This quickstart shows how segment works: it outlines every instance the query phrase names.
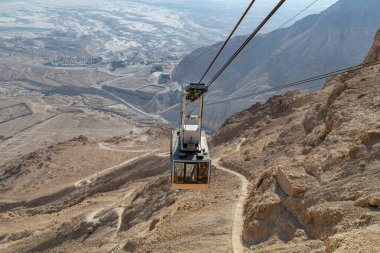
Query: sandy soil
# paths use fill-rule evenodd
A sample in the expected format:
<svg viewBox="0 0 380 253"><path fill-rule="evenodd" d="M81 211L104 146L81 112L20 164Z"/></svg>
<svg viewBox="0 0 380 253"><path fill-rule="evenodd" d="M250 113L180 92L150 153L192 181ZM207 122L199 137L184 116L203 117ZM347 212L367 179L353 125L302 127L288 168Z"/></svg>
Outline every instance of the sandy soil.
<svg viewBox="0 0 380 253"><path fill-rule="evenodd" d="M141 152L128 152L134 142L138 147L143 141L126 141L119 138L114 138L101 142L91 142L84 136L46 149L41 149L31 154L38 156L32 161L49 160L56 165L64 161L69 154L81 152L77 157L85 156L90 159L71 161L84 169L82 174L75 173L71 178L65 174L53 173L62 179L62 183L57 180L53 188L38 188L29 194L19 195L13 192L18 189L9 189L7 184L3 184L3 193L9 198L17 196L17 200L1 202L0 225L0 246L3 252L83 252L83 250L94 252L109 252L113 250L143 252L195 252L207 252L211 246L219 252L231 252L233 246L231 234L234 221L234 210L240 194L240 180L230 173L219 170L213 170L213 183L209 191L174 191L169 188L168 161L167 152L158 145L156 150ZM97 170L93 166L93 162L96 164L105 157L111 157L115 166L103 167L100 163ZM29 155L4 165L3 169L8 171L8 166L23 163L28 160ZM33 180L31 174L19 173L20 180ZM4 177L1 181L21 185L9 177ZM36 163L24 164L29 170L33 170ZM39 180L43 180L45 173L40 174ZM85 168L92 168L87 173ZM154 165L153 171L149 164Z"/></svg>

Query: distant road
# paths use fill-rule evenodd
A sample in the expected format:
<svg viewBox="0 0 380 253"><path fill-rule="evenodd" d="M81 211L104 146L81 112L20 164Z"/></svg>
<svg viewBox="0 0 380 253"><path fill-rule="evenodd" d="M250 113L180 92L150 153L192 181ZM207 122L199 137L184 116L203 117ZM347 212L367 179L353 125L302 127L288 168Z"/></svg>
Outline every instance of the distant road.
<svg viewBox="0 0 380 253"><path fill-rule="evenodd" d="M110 80L107 81L102 84L97 85L97 84L90 86L92 87L100 90L107 93L108 94L115 98L120 102L125 105L137 112L148 117L153 118L160 121L164 123L168 123L169 122L162 117L158 115L148 113L134 106L125 100L113 93L104 89L103 90L103 85L107 85L111 83L112 82L122 79L132 77L135 75L147 70L145 67L144 69L128 74L121 76L117 76L117 78ZM16 64L32 66L38 67L51 68L51 67L44 66L40 64L36 63L35 64L31 63L18 61L5 59L0 59L0 64L12 64L12 65ZM90 68L81 68L84 70L88 70L92 68ZM74 70L73 68L65 68L67 69ZM54 68L57 69L65 69L63 68ZM78 70L80 69L75 69ZM91 69L94 70L96 69Z"/></svg>
<svg viewBox="0 0 380 253"><path fill-rule="evenodd" d="M103 88L104 85L110 85L112 82L126 78L135 76L135 75L145 71L148 69L143 69L136 72L119 77L118 78L107 81L102 84L98 85L93 85L92 87L103 91L115 98L123 104L129 107L135 111L148 117L150 117L158 120L164 123L168 123L169 122L162 117L158 115L148 113L134 106L122 98L111 92L104 89Z"/></svg>

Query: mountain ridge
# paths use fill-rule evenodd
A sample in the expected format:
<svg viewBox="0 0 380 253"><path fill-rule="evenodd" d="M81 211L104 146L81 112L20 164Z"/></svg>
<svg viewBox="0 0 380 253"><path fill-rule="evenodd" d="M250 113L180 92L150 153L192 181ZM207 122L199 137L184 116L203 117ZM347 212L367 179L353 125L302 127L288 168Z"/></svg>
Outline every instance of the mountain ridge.
<svg viewBox="0 0 380 253"><path fill-rule="evenodd" d="M234 97L306 78L357 64L361 62L371 45L373 36L377 29L380 22L380 15L376 10L380 8L380 2L372 0L359 4L351 0L341 0L323 12L305 17L289 27L278 30L271 34L261 34L249 44L216 82L210 90L208 100L211 101ZM199 77L220 46L221 42L210 46L198 49L183 59L173 72L173 79L181 83L190 82ZM215 106L210 106L206 109L205 116L208 127L215 128L219 126L228 115L253 105L251 100L247 99L229 103L221 110ZM233 38L205 79L206 82L241 43L247 36L238 36ZM322 81L301 86L300 89L315 86L321 87ZM258 96L256 100L264 100L275 94L268 94L262 96ZM317 88L307 88L313 91Z"/></svg>

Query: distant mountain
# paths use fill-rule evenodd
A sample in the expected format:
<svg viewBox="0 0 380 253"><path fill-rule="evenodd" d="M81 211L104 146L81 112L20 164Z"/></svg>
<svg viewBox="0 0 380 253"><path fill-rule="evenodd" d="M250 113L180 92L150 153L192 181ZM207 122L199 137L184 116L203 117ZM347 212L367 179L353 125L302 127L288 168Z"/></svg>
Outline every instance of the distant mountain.
<svg viewBox="0 0 380 253"><path fill-rule="evenodd" d="M242 52L234 62L213 85L208 94L208 101L235 97L249 92L253 92L309 77L360 63L371 45L372 39L377 29L380 25L380 1L376 0L359 1L355 0L341 0L319 14L307 16L290 27L278 30L272 34L262 34L255 38ZM196 82L223 42L196 50L182 60L173 73L174 80L180 83ZM235 101L224 104L206 106L205 118L207 126L214 128L219 126L226 117L251 105L257 100L263 100L274 94L268 94L251 100ZM239 36L232 39L232 40L206 79L206 82L219 69L234 51L245 40L246 36ZM319 83L306 85L309 89L314 90Z"/></svg>

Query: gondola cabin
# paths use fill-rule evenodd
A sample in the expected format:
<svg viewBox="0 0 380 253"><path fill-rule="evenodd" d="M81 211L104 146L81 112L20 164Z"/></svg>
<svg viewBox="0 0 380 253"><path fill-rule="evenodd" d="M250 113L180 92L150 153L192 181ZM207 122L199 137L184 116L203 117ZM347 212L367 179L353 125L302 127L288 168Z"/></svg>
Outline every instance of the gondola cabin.
<svg viewBox="0 0 380 253"><path fill-rule="evenodd" d="M206 135L202 128L203 94L207 89L204 84L190 84L184 88L182 99L182 118L181 127L173 132L171 143L171 185L173 189L196 190L209 188L211 168L211 160L208 148ZM198 115L187 115L186 110L186 105L187 101L195 102L198 98L199 102L199 111Z"/></svg>
<svg viewBox="0 0 380 253"><path fill-rule="evenodd" d="M171 176L171 183L173 189L208 189L210 181L211 164L211 160L208 151L208 149L204 132L202 132L203 143L202 148L199 152L184 152L180 150L180 140L181 136L180 132L177 130L173 132L172 146L173 148L173 153L171 163Z"/></svg>

